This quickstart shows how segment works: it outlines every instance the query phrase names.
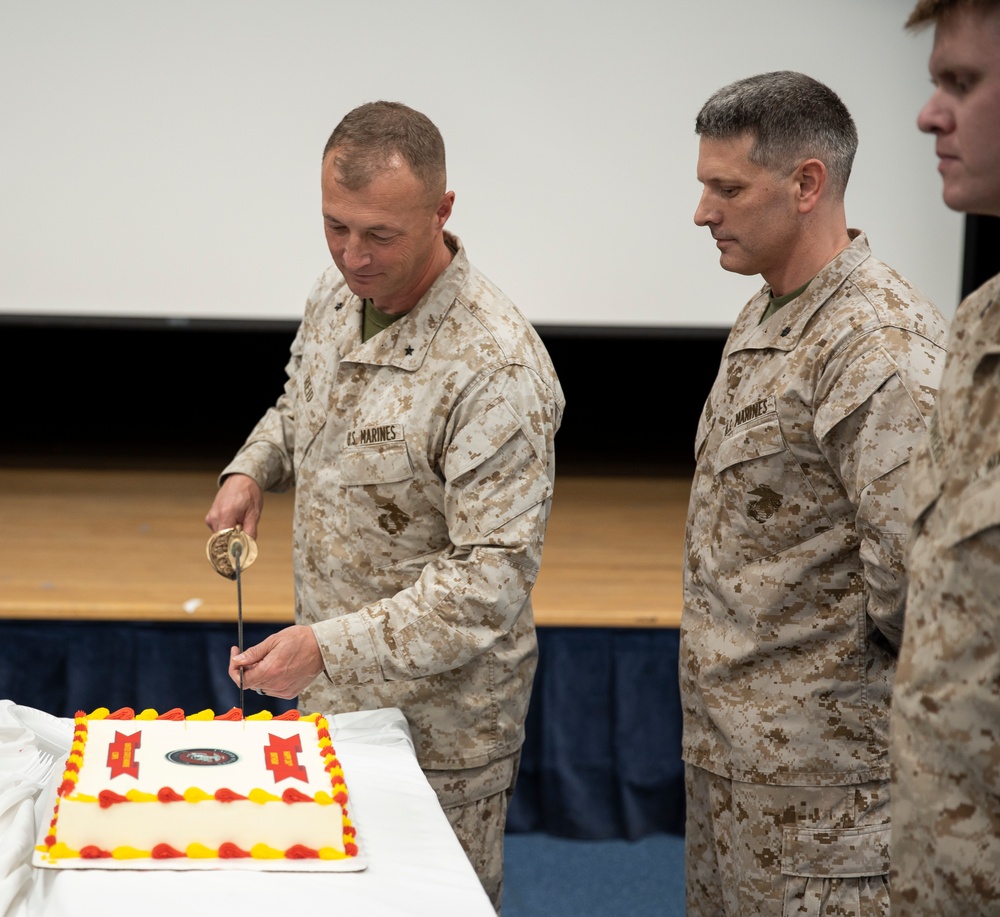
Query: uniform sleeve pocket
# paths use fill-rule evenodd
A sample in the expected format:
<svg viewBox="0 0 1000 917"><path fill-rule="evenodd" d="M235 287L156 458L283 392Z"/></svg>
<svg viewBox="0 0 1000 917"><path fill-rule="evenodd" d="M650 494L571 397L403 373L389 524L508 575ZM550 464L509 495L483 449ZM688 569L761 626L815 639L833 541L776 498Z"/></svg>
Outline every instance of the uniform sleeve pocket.
<svg viewBox="0 0 1000 917"><path fill-rule="evenodd" d="M451 479L460 477L480 464L495 453L520 429L521 420L504 398L500 398L491 404L477 417L460 431L448 448L445 457L446 476Z"/></svg>
<svg viewBox="0 0 1000 917"><path fill-rule="evenodd" d="M822 441L833 428L871 398L898 370L896 363L883 348L877 347L846 369L815 412L814 429L817 440Z"/></svg>
<svg viewBox="0 0 1000 917"><path fill-rule="evenodd" d="M341 485L348 486L374 484L387 484L399 482L412 478L414 473L405 442L380 444L376 446L352 447L345 448L340 461Z"/></svg>
<svg viewBox="0 0 1000 917"><path fill-rule="evenodd" d="M794 827L784 828L781 866L783 875L820 878L854 878L886 875L889 870L890 828L887 824L853 828L814 828Z"/></svg>
<svg viewBox="0 0 1000 917"><path fill-rule="evenodd" d="M504 398L499 398L461 429L447 450L444 463L454 520L460 519L480 537L489 533L552 496L552 488L545 464L537 455L519 417Z"/></svg>
<svg viewBox="0 0 1000 917"><path fill-rule="evenodd" d="M715 470L716 474L736 464L765 457L783 452L786 448L777 418L773 416L753 424L739 427L720 444L715 457Z"/></svg>
<svg viewBox="0 0 1000 917"><path fill-rule="evenodd" d="M950 547L985 530L1000 526L1000 472L995 471L970 483L957 499L949 500L950 505L946 515L949 521L944 535L945 543ZM942 502L942 515L946 514Z"/></svg>

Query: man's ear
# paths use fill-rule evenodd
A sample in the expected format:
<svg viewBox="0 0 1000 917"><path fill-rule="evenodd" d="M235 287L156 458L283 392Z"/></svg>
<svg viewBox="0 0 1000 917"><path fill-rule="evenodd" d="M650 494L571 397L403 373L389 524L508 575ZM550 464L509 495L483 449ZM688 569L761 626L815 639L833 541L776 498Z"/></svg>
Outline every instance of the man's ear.
<svg viewBox="0 0 1000 917"><path fill-rule="evenodd" d="M435 212L436 229L441 231L451 214L455 198L455 194L452 190L442 195Z"/></svg>
<svg viewBox="0 0 1000 917"><path fill-rule="evenodd" d="M797 186L797 192L799 212L808 213L814 209L824 192L827 179L827 169L821 160L813 158L802 161L794 175Z"/></svg>

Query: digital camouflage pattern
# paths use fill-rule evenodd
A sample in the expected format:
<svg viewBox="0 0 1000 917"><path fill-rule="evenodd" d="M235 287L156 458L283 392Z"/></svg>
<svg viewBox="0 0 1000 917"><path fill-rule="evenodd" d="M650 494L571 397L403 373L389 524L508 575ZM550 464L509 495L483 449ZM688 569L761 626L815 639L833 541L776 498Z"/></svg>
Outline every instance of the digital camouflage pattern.
<svg viewBox="0 0 1000 917"><path fill-rule="evenodd" d="M881 781L844 786L774 786L734 782L699 768L685 769L688 798L696 802L685 832L686 865L688 874L685 917L788 917L883 917L890 912L889 878L890 830L887 823L889 804L888 783Z"/></svg>
<svg viewBox="0 0 1000 917"><path fill-rule="evenodd" d="M520 752L479 768L450 771L429 770L425 773L464 851L475 869L486 892L498 914L501 910L503 887L504 838L508 806L516 781L520 760Z"/></svg>
<svg viewBox="0 0 1000 917"><path fill-rule="evenodd" d="M361 341L363 305L331 265L308 297L304 318L292 346L284 393L261 420L224 474L239 472L252 476L265 490L295 489L293 557L297 622L312 626L324 658L325 673L299 695L299 708L331 712L396 706L405 713L423 769L477 768L519 750L538 653L529 593L538 574L554 483L554 438L565 402L549 356L529 323L503 294L471 266L457 238L446 234L454 259L413 310L365 343Z"/></svg>
<svg viewBox="0 0 1000 917"><path fill-rule="evenodd" d="M909 917L967 917L971 915L1000 915L1000 568L1000 274L962 302L952 323L951 342L929 435L913 461L908 490L908 516L914 522L908 560L910 575L906 629L897 670L892 727L893 790L892 815L894 824L892 850L893 914Z"/></svg>
<svg viewBox="0 0 1000 917"><path fill-rule="evenodd" d="M680 671L683 718L683 756L687 765L771 793L770 787L844 787L889 781L889 697L902 633L906 577L903 564L906 528L903 486L909 458L925 432L944 360L947 326L937 308L890 267L872 257L865 235L852 229L852 243L812 280L801 295L760 324L770 293L766 286L741 310L725 346L718 375L704 407L696 437L696 460L687 524ZM780 845L767 852L779 906L787 885ZM861 826L831 815L831 822L815 821L844 854L843 833ZM743 832L755 830L748 809L735 816ZM783 811L786 827L798 823L794 804ZM710 813L697 811L697 800L688 815L689 825ZM861 872L871 865L869 852L853 865ZM888 825L888 806L881 807L881 827ZM868 820L865 829L878 832L880 822Z"/></svg>

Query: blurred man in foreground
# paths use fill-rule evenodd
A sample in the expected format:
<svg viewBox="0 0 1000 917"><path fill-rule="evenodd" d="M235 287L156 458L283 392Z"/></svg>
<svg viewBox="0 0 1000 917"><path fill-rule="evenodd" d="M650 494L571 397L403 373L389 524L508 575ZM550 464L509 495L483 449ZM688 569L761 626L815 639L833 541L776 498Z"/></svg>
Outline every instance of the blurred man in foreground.
<svg viewBox="0 0 1000 917"><path fill-rule="evenodd" d="M893 795L892 882L893 914L904 917L966 917L1000 914L1000 277L996 275L959 305L951 326L949 351L928 437L912 462L907 512L912 523L906 625L894 692L892 727ZM906 23L912 29L935 26L929 69L935 89L917 118L920 130L934 135L944 201L950 208L967 213L1000 216L1000 0L920 0Z"/></svg>

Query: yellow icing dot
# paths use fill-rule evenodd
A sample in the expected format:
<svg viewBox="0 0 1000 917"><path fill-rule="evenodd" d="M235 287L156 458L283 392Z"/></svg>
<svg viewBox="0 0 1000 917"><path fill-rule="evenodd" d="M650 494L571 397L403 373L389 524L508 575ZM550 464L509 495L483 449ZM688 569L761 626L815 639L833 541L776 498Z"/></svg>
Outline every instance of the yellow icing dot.
<svg viewBox="0 0 1000 917"><path fill-rule="evenodd" d="M273 802L280 801L280 797L271 794L259 788L255 788L250 791L248 795L248 799L255 803L262 804L269 802Z"/></svg>
<svg viewBox="0 0 1000 917"><path fill-rule="evenodd" d="M325 792L322 791L315 793L314 800L318 805L324 806L332 804L334 801L330 795Z"/></svg>
<svg viewBox="0 0 1000 917"><path fill-rule="evenodd" d="M157 795L132 789L125 792L125 797L131 802L158 802L159 800Z"/></svg>
<svg viewBox="0 0 1000 917"><path fill-rule="evenodd" d="M158 718L158 713L155 709L147 708L133 718L137 720L154 720Z"/></svg>
<svg viewBox="0 0 1000 917"><path fill-rule="evenodd" d="M207 847L198 843L193 843L188 845L185 852L189 858L198 859L203 859L218 858L218 851Z"/></svg>
<svg viewBox="0 0 1000 917"><path fill-rule="evenodd" d="M328 747L332 745L331 739L324 737L319 739L317 744L322 748Z"/></svg>
<svg viewBox="0 0 1000 917"><path fill-rule="evenodd" d="M209 709L206 709L190 715L186 719L199 721L214 720L215 718L215 714L213 710Z"/></svg>
<svg viewBox="0 0 1000 917"><path fill-rule="evenodd" d="M318 724L322 717L318 712L314 712L309 714L300 716L300 720L304 720L314 722Z"/></svg>
<svg viewBox="0 0 1000 917"><path fill-rule="evenodd" d="M89 719L100 720L105 718L110 715L110 710L106 707L100 707L89 714Z"/></svg>
<svg viewBox="0 0 1000 917"><path fill-rule="evenodd" d="M151 858L151 852L141 850L128 846L122 846L112 849L111 854L112 858L117 859L147 859Z"/></svg>
<svg viewBox="0 0 1000 917"><path fill-rule="evenodd" d="M47 849L50 856L53 860L64 858L74 858L79 857L79 852L71 849L64 842L57 842L51 847ZM41 847L39 849L44 851L47 848Z"/></svg>
<svg viewBox="0 0 1000 917"><path fill-rule="evenodd" d="M97 796L90 795L86 794L74 793L66 798L74 802L91 803L97 804L99 800Z"/></svg>
<svg viewBox="0 0 1000 917"><path fill-rule="evenodd" d="M251 856L256 859L284 859L284 852L268 846L262 843L254 845L250 850Z"/></svg>
<svg viewBox="0 0 1000 917"><path fill-rule="evenodd" d="M265 721L273 719L273 714L269 711L264 710L246 717L245 718L247 721Z"/></svg>
<svg viewBox="0 0 1000 917"><path fill-rule="evenodd" d="M344 859L347 855L345 853L334 848L326 847L319 849L318 854L319 859L325 860Z"/></svg>
<svg viewBox="0 0 1000 917"><path fill-rule="evenodd" d="M184 791L183 796L185 800L190 803L195 803L204 801L214 799L214 796L196 787L191 787Z"/></svg>

